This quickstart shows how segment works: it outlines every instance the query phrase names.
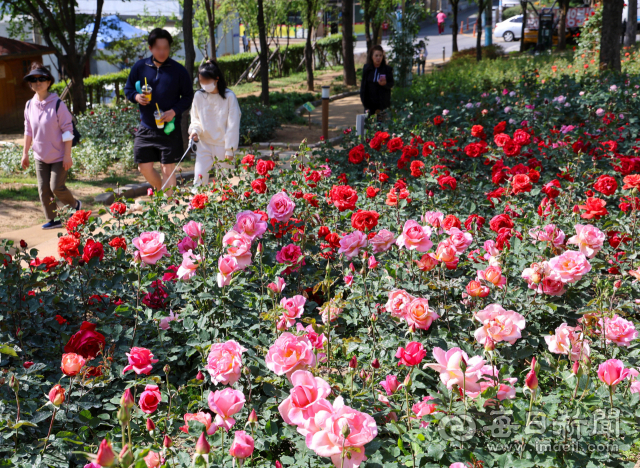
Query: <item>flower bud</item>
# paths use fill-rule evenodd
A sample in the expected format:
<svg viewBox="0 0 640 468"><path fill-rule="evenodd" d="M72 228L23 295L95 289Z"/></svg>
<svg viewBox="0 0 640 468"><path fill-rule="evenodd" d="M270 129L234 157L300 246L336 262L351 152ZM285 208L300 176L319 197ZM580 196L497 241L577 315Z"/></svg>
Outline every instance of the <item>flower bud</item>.
<svg viewBox="0 0 640 468"><path fill-rule="evenodd" d="M378 318L377 314L373 313L372 312L370 319L372 322L376 322L378 319Z"/></svg>
<svg viewBox="0 0 640 468"><path fill-rule="evenodd" d="M131 416L129 408L125 406L121 406L119 410L118 409L117 417L119 421L123 424L125 424L131 420Z"/></svg>
<svg viewBox="0 0 640 468"><path fill-rule="evenodd" d="M20 240L20 247L24 249L26 249L28 245L25 240Z"/></svg>
<svg viewBox="0 0 640 468"><path fill-rule="evenodd" d="M530 370L525 379L525 386L532 390L536 390L538 387L538 381L535 370Z"/></svg>
<svg viewBox="0 0 640 468"><path fill-rule="evenodd" d="M172 440L169 436L165 435L164 438L163 442L163 446L166 448L169 448L173 446L173 444Z"/></svg>
<svg viewBox="0 0 640 468"><path fill-rule="evenodd" d="M168 364L163 367L163 370L165 374L169 374L171 369L169 365Z"/></svg>
<svg viewBox="0 0 640 468"><path fill-rule="evenodd" d="M576 360L573 364L572 371L573 374L577 375L579 371L580 367L580 362Z"/></svg>
<svg viewBox="0 0 640 468"><path fill-rule="evenodd" d="M210 446L206 438L206 436L204 432L200 435L200 436L196 444L195 451L196 453L201 455L208 454L210 451Z"/></svg>
<svg viewBox="0 0 640 468"><path fill-rule="evenodd" d="M152 188L148 188L147 192L147 196L151 197L152 195L153 197L154 192Z"/></svg>
<svg viewBox="0 0 640 468"><path fill-rule="evenodd" d="M619 289L621 287L622 283L622 281L621 280L617 280L614 284L614 289Z"/></svg>
<svg viewBox="0 0 640 468"><path fill-rule="evenodd" d="M58 407L64 403L65 399L65 389L61 385L57 384L50 390L48 395L49 399L54 406Z"/></svg>
<svg viewBox="0 0 640 468"><path fill-rule="evenodd" d="M119 455L120 464L125 467L129 467L134 461L134 457L132 452L129 448L128 444L125 444L121 451Z"/></svg>
<svg viewBox="0 0 640 468"><path fill-rule="evenodd" d="M358 362L357 361L357 356L354 355L350 360L349 363L349 367L356 370Z"/></svg>
<svg viewBox="0 0 640 468"><path fill-rule="evenodd" d="M146 428L148 432L151 432L155 430L155 425L153 421L149 418L147 418L146 424Z"/></svg>
<svg viewBox="0 0 640 468"><path fill-rule="evenodd" d="M203 381L205 379L204 374L200 371L198 371L196 378L198 380Z"/></svg>
<svg viewBox="0 0 640 468"><path fill-rule="evenodd" d="M245 376L250 376L251 374L251 369L250 371L249 367L245 366L242 371Z"/></svg>
<svg viewBox="0 0 640 468"><path fill-rule="evenodd" d="M255 409L252 409L252 410L248 418L248 423L253 424L257 423L258 420L257 415Z"/></svg>
<svg viewBox="0 0 640 468"><path fill-rule="evenodd" d="M347 424L345 423L342 428L341 431L341 433L345 439L349 436L351 431L350 430L349 424Z"/></svg>
<svg viewBox="0 0 640 468"><path fill-rule="evenodd" d="M487 337L484 348L487 351L491 351L495 350L495 343L492 339L488 338Z"/></svg>
<svg viewBox="0 0 640 468"><path fill-rule="evenodd" d="M17 393L19 389L19 384L18 379L15 378L15 375L12 374L9 380L9 387L11 388Z"/></svg>
<svg viewBox="0 0 640 468"><path fill-rule="evenodd" d="M276 467L277 468L282 468L282 465L280 461L278 460L277 459L275 463Z"/></svg>
<svg viewBox="0 0 640 468"><path fill-rule="evenodd" d="M261 242L259 242L257 248L257 253L260 254L263 252L263 246Z"/></svg>
<svg viewBox="0 0 640 468"><path fill-rule="evenodd" d="M372 361L371 365L374 369L378 369L380 368L380 364L378 359L376 358Z"/></svg>
<svg viewBox="0 0 640 468"><path fill-rule="evenodd" d="M114 465L115 461L115 453L114 453L110 442L104 439L100 444L97 454L96 454L94 462L102 467L110 467Z"/></svg>
<svg viewBox="0 0 640 468"><path fill-rule="evenodd" d="M129 409L133 407L135 404L135 402L131 392L129 388L127 388L123 394L120 402L121 406Z"/></svg>
<svg viewBox="0 0 640 468"><path fill-rule="evenodd" d="M408 388L411 384L412 382L410 373L409 375L408 373L404 380L403 384L405 388Z"/></svg>

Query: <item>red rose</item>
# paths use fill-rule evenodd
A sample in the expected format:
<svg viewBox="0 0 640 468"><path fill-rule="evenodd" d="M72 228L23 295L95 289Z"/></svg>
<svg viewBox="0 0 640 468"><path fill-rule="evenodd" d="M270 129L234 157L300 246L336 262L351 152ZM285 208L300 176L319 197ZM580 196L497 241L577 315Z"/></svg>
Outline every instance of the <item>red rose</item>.
<svg viewBox="0 0 640 468"><path fill-rule="evenodd" d="M412 161L410 166L411 174L414 177L419 177L424 174L423 173L421 169L426 165L421 161L413 160L415 161Z"/></svg>
<svg viewBox="0 0 640 468"><path fill-rule="evenodd" d="M392 138L387 144L387 148L389 152L394 152L401 149L404 145L404 144L401 138L397 137L396 138Z"/></svg>
<svg viewBox="0 0 640 468"><path fill-rule="evenodd" d="M624 177L623 181L624 183L623 189L626 190L630 190L634 188L640 190L640 175L638 174L632 174Z"/></svg>
<svg viewBox="0 0 640 468"><path fill-rule="evenodd" d="M484 129L482 125L473 125L471 129L471 135L474 137L479 137L484 134Z"/></svg>
<svg viewBox="0 0 640 468"><path fill-rule="evenodd" d="M360 210L352 214L351 220L351 224L354 229L358 230L363 232L373 230L377 226L379 217L378 213L374 211L364 211Z"/></svg>
<svg viewBox="0 0 640 468"><path fill-rule="evenodd" d="M408 145L402 148L402 158L407 159L415 158L419 155L419 151L417 147Z"/></svg>
<svg viewBox="0 0 640 468"><path fill-rule="evenodd" d="M389 176L385 173L380 173L379 176L379 181L382 183L386 182L389 178Z"/></svg>
<svg viewBox="0 0 640 468"><path fill-rule="evenodd" d="M593 189L601 193L606 196L609 196L614 194L618 187L616 179L608 175L603 175L599 176L596 182L593 187Z"/></svg>
<svg viewBox="0 0 640 468"><path fill-rule="evenodd" d="M324 238L328 235L330 234L330 229L326 226L321 226L318 231L318 237L320 238Z"/></svg>
<svg viewBox="0 0 640 468"><path fill-rule="evenodd" d="M256 168L256 172L259 174L263 176L267 174L268 172L268 168L267 164L265 160L261 159L257 161Z"/></svg>
<svg viewBox="0 0 640 468"><path fill-rule="evenodd" d="M334 185L329 193L329 198L331 199L331 203L338 208L340 212L354 209L358 198L357 192L347 185L336 186Z"/></svg>
<svg viewBox="0 0 640 468"><path fill-rule="evenodd" d="M84 225L88 220L91 214L91 211L78 210L70 217L66 224L67 232L71 234L72 233L77 230L78 227Z"/></svg>
<svg viewBox="0 0 640 468"><path fill-rule="evenodd" d="M478 230L481 229L485 222L485 218L476 214L471 214L467 219L464 224L466 229L470 231L471 230L473 225L475 224Z"/></svg>
<svg viewBox="0 0 640 468"><path fill-rule="evenodd" d="M438 126L442 124L443 122L443 118L439 115L434 118L434 125Z"/></svg>
<svg viewBox="0 0 640 468"><path fill-rule="evenodd" d="M532 183L536 183L538 182L540 178L540 174L538 171L534 170L530 170L528 174L527 174L529 178Z"/></svg>
<svg viewBox="0 0 640 468"><path fill-rule="evenodd" d="M262 178L254 180L255 181L251 182L251 186L255 193L260 194L262 194L266 192L267 188L265 181L266 180Z"/></svg>
<svg viewBox="0 0 640 468"><path fill-rule="evenodd" d="M308 193L303 195L304 200L312 206L314 207L318 207L319 205L318 199L316 198L316 194L312 194Z"/></svg>
<svg viewBox="0 0 640 468"><path fill-rule="evenodd" d="M104 257L104 251L102 243L96 242L92 239L89 239L86 243L83 249L83 254L82 259L87 263L93 258L97 257L101 262Z"/></svg>
<svg viewBox="0 0 640 468"><path fill-rule="evenodd" d="M426 356L426 352L422 344L418 342L411 342L407 344L406 348L399 347L395 356L396 358L400 359L399 364L407 366L415 366L421 363L425 356Z"/></svg>
<svg viewBox="0 0 640 468"><path fill-rule="evenodd" d="M494 136L494 141L498 147L504 147L508 142L512 141L511 137L508 135L504 133L499 133Z"/></svg>
<svg viewBox="0 0 640 468"><path fill-rule="evenodd" d="M142 302L150 308L155 309L160 309L165 308L167 302L168 294L163 286L163 281L157 280L150 285L149 292L143 297Z"/></svg>
<svg viewBox="0 0 640 468"><path fill-rule="evenodd" d="M30 361L27 361L23 363L23 367L26 369L29 369L32 365L33 367L34 362Z"/></svg>
<svg viewBox="0 0 640 468"><path fill-rule="evenodd" d="M260 214L262 222L263 221L268 221L269 218L267 213L263 211L259 210L254 210L253 212L257 214Z"/></svg>
<svg viewBox="0 0 640 468"><path fill-rule="evenodd" d="M584 219L599 219L603 216L607 216L608 212L606 208L606 201L598 198L593 197L589 197L587 200L585 205L578 205L577 207L581 210L585 210L585 212L580 215Z"/></svg>
<svg viewBox="0 0 640 468"><path fill-rule="evenodd" d="M80 255L78 249L80 242L77 238L71 235L67 235L59 238L58 243L58 251L59 255L70 263L71 263L73 257L77 257Z"/></svg>
<svg viewBox="0 0 640 468"><path fill-rule="evenodd" d="M498 235L496 241L496 248L499 250L503 250L504 246L510 247L509 241L513 235L513 230L505 227L499 230Z"/></svg>
<svg viewBox="0 0 640 468"><path fill-rule="evenodd" d="M432 154L432 149L436 147L436 146L434 142L427 142L423 145L422 154L422 155L426 157Z"/></svg>
<svg viewBox="0 0 640 468"><path fill-rule="evenodd" d="M97 326L96 324L85 321L83 321L79 331L72 336L64 348L64 353L74 353L79 355L88 360L94 359L105 346L105 337L100 333L95 331Z"/></svg>
<svg viewBox="0 0 640 468"><path fill-rule="evenodd" d="M171 281L175 281L178 277L177 275L178 267L174 265L169 265L167 269L163 275L162 280L164 282Z"/></svg>
<svg viewBox="0 0 640 468"><path fill-rule="evenodd" d="M492 174L492 181L495 185L499 185L508 180L508 175L506 171L502 170L498 171L497 171Z"/></svg>
<svg viewBox="0 0 640 468"><path fill-rule="evenodd" d="M451 176L447 176L443 175L438 178L438 182L442 190L455 190L457 186L457 182L455 178Z"/></svg>
<svg viewBox="0 0 640 468"><path fill-rule="evenodd" d="M560 182L556 179L553 180L544 185L541 191L548 197L552 199L557 197L559 194L559 190L557 189L562 187L561 186Z"/></svg>
<svg viewBox="0 0 640 468"><path fill-rule="evenodd" d="M544 197L539 206L537 210L538 215L545 218L551 213L553 209L558 209L557 203L556 203L554 198Z"/></svg>
<svg viewBox="0 0 640 468"><path fill-rule="evenodd" d="M108 243L109 245L110 246L116 250L119 248L126 250L127 246L127 240L121 237L115 237Z"/></svg>
<svg viewBox="0 0 640 468"><path fill-rule="evenodd" d="M55 319L59 324L59 325L63 325L63 324L67 323L67 319L66 319L59 315L57 315L56 314Z"/></svg>
<svg viewBox="0 0 640 468"><path fill-rule="evenodd" d="M381 146L382 146L383 142L381 138L377 136L373 136L375 137L371 140L369 144L370 148L371 148L375 150L380 150Z"/></svg>
<svg viewBox="0 0 640 468"><path fill-rule="evenodd" d="M507 122L503 121L494 126L493 131L494 135L500 134L504 132L506 129L506 123Z"/></svg>
<svg viewBox="0 0 640 468"><path fill-rule="evenodd" d="M53 256L48 256L41 260L38 258L35 259L30 262L30 265L36 267L42 264L46 265L44 271L48 272L60 264L59 263Z"/></svg>
<svg viewBox="0 0 640 468"><path fill-rule="evenodd" d="M338 248L340 247L340 243L341 237L336 233L330 233L325 237L325 241L329 243L332 248Z"/></svg>
<svg viewBox="0 0 640 468"><path fill-rule="evenodd" d="M520 152L520 145L518 145L515 141L511 140L507 141L502 148L506 156L511 157L517 156Z"/></svg>
<svg viewBox="0 0 640 468"><path fill-rule="evenodd" d="M511 183L513 194L516 194L530 192L532 188L531 182L529 176L524 174L518 174L512 178Z"/></svg>
<svg viewBox="0 0 640 468"><path fill-rule="evenodd" d="M627 234L623 234L619 231L608 231L607 233L609 245L616 250L619 246L621 242L626 244L631 241L631 237Z"/></svg>
<svg viewBox="0 0 640 468"><path fill-rule="evenodd" d="M490 222L490 229L497 233L501 229L505 227L511 229L515 226L509 215L505 214L501 214L492 218Z"/></svg>
<svg viewBox="0 0 640 468"><path fill-rule="evenodd" d="M198 194L194 196L194 197L190 202L190 207L193 209L204 209L205 205L205 204L209 202L208 196L204 194Z"/></svg>
<svg viewBox="0 0 640 468"><path fill-rule="evenodd" d="M241 163L244 167L245 170L248 170L248 168L253 166L255 161L255 156L252 154L248 154L242 158Z"/></svg>
<svg viewBox="0 0 640 468"><path fill-rule="evenodd" d="M523 130L519 129L514 132L513 140L518 144L518 145L523 146L530 144L531 140L531 135Z"/></svg>
<svg viewBox="0 0 640 468"><path fill-rule="evenodd" d="M348 160L353 164L358 164L362 162L364 160L365 156L365 149L363 144L360 144L350 150L348 156Z"/></svg>
<svg viewBox="0 0 640 468"><path fill-rule="evenodd" d="M442 227L447 231L454 227L460 229L461 227L461 223L459 219L454 215L447 215L442 222Z"/></svg>
<svg viewBox="0 0 640 468"><path fill-rule="evenodd" d="M493 209L495 207L494 203L492 199L496 199L499 201L506 191L504 187L500 187L498 188L485 194Z"/></svg>
<svg viewBox="0 0 640 468"><path fill-rule="evenodd" d="M620 202L619 207L625 213L632 209L639 210L640 208L640 198L627 196L628 197L620 197L621 204Z"/></svg>
<svg viewBox="0 0 640 468"><path fill-rule="evenodd" d="M465 148L465 153L468 157L475 158L481 155L483 150L483 146L477 143L469 143Z"/></svg>
<svg viewBox="0 0 640 468"><path fill-rule="evenodd" d="M144 413L149 414L155 412L162 398L158 386L152 385L146 385L145 389L142 393L139 400L138 404L140 408Z"/></svg>
<svg viewBox="0 0 640 468"><path fill-rule="evenodd" d="M118 214L119 215L123 215L126 211L126 206L124 203L118 202L114 202L110 207L110 212L114 215Z"/></svg>
<svg viewBox="0 0 640 468"><path fill-rule="evenodd" d="M368 187L366 190L366 196L369 198L375 198L380 191L380 189L375 187Z"/></svg>

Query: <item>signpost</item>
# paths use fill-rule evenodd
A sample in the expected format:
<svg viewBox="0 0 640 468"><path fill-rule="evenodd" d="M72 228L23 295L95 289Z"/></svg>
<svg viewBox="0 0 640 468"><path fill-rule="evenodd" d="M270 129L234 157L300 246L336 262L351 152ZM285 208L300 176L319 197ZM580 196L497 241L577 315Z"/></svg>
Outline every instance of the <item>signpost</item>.
<svg viewBox="0 0 640 468"><path fill-rule="evenodd" d="M308 111L309 121L309 127L310 125L310 116L312 111L316 109L315 108L311 102L307 102L301 106L305 108L304 109Z"/></svg>

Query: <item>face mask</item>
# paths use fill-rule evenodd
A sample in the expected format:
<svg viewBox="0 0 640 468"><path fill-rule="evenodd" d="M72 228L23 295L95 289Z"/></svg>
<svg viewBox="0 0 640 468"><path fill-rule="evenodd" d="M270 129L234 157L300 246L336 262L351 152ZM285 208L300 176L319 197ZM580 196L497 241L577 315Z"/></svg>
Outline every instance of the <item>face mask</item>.
<svg viewBox="0 0 640 468"><path fill-rule="evenodd" d="M216 88L216 83L214 82L206 84L201 84L202 88L207 92L212 93Z"/></svg>

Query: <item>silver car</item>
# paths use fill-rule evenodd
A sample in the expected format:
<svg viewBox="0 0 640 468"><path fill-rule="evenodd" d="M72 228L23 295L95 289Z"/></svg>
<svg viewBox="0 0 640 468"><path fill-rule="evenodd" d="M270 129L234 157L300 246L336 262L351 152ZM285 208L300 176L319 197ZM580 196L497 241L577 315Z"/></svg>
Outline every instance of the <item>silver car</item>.
<svg viewBox="0 0 640 468"><path fill-rule="evenodd" d="M494 37L500 38L501 37L507 42L520 39L522 29L523 15L518 15L496 24L494 31Z"/></svg>

